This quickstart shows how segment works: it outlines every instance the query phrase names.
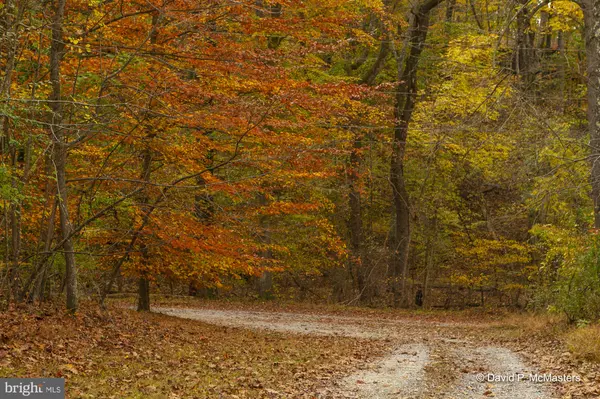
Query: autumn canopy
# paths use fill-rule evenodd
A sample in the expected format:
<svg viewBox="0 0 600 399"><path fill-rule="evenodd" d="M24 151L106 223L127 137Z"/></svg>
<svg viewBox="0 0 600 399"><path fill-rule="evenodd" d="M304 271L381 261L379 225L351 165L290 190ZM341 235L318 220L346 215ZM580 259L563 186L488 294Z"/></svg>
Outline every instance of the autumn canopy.
<svg viewBox="0 0 600 399"><path fill-rule="evenodd" d="M574 319L597 317L600 313L597 230L600 226L600 129L599 118L600 36L590 26L600 18L599 1L488 0L355 1L105 0L5 0L0 6L0 189L1 225L0 306L66 296L68 310L76 310L80 296L101 301L116 291L137 291L141 311L150 309L150 292L298 298L414 306L416 294L424 306L481 306L487 303L560 309Z"/></svg>

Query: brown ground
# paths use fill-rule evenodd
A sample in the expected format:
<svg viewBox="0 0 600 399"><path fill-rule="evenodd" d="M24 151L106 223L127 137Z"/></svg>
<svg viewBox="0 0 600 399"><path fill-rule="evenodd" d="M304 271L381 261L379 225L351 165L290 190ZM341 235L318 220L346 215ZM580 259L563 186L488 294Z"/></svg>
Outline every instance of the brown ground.
<svg viewBox="0 0 600 399"><path fill-rule="evenodd" d="M545 334L542 328L527 329L527 318L496 316L483 313L413 312L298 305L254 304L171 300L162 303L175 317L159 314L141 314L122 308L131 304L127 301L113 304L107 314L90 305L74 318L53 309L22 309L0 314L0 377L39 376L65 376L69 398L350 398L553 398L592 398L600 396L600 370L596 364L574 358L558 338L559 333ZM478 373L512 374L527 371L580 376L584 382L559 384L507 383L480 383L475 380Z"/></svg>

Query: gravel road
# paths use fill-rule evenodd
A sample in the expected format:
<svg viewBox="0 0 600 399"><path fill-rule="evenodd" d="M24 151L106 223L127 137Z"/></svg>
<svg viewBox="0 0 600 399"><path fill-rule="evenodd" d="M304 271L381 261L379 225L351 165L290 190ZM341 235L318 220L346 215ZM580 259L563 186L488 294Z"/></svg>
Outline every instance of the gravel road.
<svg viewBox="0 0 600 399"><path fill-rule="evenodd" d="M555 397L551 384L531 382L529 376L537 371L527 365L518 354L504 347L491 346L479 343L468 333L478 325L463 323L443 323L419 320L378 320L369 318L277 312L264 312L240 310L223 310L196 308L158 308L154 311L173 316L198 320L212 324L234 327L299 334L343 336L364 339L385 339L394 343L394 350L352 374L335 381L314 395L320 398L408 399L433 398L455 399L464 398L534 399L550 399ZM504 382L497 379L509 379Z"/></svg>

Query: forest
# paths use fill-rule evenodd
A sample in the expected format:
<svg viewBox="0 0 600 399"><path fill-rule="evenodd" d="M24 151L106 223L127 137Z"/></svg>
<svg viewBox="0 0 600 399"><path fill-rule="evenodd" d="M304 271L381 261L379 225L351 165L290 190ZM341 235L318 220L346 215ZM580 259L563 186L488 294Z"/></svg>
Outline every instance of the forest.
<svg viewBox="0 0 600 399"><path fill-rule="evenodd" d="M2 0L0 10L0 315L59 313L63 323L81 323L115 305L144 311L191 298L228 307L229 301L271 307L278 303L356 307L352 312L406 311L493 311L525 313L560 319L569 326L594 327L600 318L600 0ZM155 319L121 309L124 324ZM0 344L0 375L16 373L3 362ZM600 361L600 330L595 328L593 335ZM63 374L80 367L69 362Z"/></svg>
<svg viewBox="0 0 600 399"><path fill-rule="evenodd" d="M299 298L321 301L412 306L417 292L425 306L480 306L488 300L497 306L547 308L566 313L571 320L593 320L600 315L600 269L597 230L600 226L599 98L600 61L597 2L551 1L363 1L242 2L228 1L73 1L39 2L12 0L1 5L2 82L0 194L2 198L1 303L44 301L65 294L67 309L77 310L79 296L101 300L115 291L139 291L140 309L149 309L150 291L211 296L224 295Z"/></svg>

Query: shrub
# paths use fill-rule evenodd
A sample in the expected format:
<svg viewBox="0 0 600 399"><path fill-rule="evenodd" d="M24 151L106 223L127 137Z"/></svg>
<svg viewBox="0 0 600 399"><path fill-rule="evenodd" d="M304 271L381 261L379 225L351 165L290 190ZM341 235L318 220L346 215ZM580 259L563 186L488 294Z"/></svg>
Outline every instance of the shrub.
<svg viewBox="0 0 600 399"><path fill-rule="evenodd" d="M570 323L594 321L600 319L600 236L596 234L585 236L570 235L565 231L559 231L555 228L539 229L533 231L539 239L538 247L542 248L545 257L538 272L534 306L545 306L549 311L565 314Z"/></svg>
<svg viewBox="0 0 600 399"><path fill-rule="evenodd" d="M600 326L599 324L578 328L569 333L567 337L567 344L569 349L575 356L600 363Z"/></svg>

